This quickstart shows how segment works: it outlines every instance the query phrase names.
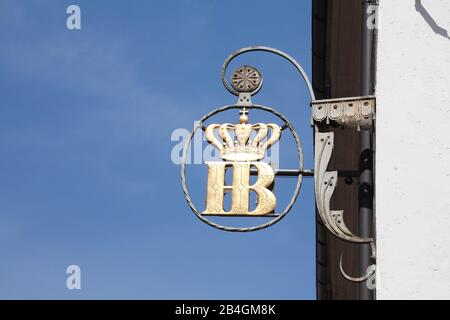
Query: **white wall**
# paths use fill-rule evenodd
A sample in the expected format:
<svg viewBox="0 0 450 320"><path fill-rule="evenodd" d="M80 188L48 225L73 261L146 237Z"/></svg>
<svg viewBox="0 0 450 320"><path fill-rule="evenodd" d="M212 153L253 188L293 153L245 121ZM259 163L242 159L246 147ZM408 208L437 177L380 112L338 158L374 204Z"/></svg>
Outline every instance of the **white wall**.
<svg viewBox="0 0 450 320"><path fill-rule="evenodd" d="M377 80L376 192L377 238L377 299L450 299L450 39L435 33L424 17L417 11L413 0L381 0L379 11L380 24L379 30ZM450 0L421 0L422 4L438 25L450 32ZM444 34L445 30L436 30Z"/></svg>

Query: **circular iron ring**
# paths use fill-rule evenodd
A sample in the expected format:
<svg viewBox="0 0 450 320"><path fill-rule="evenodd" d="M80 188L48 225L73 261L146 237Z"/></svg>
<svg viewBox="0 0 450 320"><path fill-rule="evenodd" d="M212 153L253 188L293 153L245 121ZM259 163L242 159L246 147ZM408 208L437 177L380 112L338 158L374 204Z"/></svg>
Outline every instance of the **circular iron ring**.
<svg viewBox="0 0 450 320"><path fill-rule="evenodd" d="M273 225L286 216L291 209L297 198L301 187L302 179L302 174L298 175L296 187L293 195L290 201L282 213L280 213L277 217L266 223L257 226L249 227L228 227L212 222L207 219L198 211L193 203L186 186L186 172L187 150L188 150L192 139L199 128L202 128L204 121L217 114L232 109L241 109L243 106L233 105L227 105L216 109L205 115L197 122L190 134L184 146L181 167L181 179L183 191L187 202L193 213L203 222L211 226L220 230L232 232L249 232L263 229ZM287 118L276 110L272 108L261 105L246 106L247 109L257 109L269 112L275 115L283 121L289 129L295 140L297 148L297 152L299 157L298 164L301 173L303 170L303 156L301 142L294 128Z"/></svg>

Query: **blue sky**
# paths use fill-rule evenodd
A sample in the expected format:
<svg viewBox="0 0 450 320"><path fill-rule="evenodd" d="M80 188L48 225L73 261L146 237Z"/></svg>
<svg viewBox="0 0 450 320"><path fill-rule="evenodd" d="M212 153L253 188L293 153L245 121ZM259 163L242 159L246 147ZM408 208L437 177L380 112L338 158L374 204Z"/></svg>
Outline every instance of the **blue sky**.
<svg viewBox="0 0 450 320"><path fill-rule="evenodd" d="M189 209L181 192L179 167L171 162L171 133L178 128L191 128L195 120L216 107L234 103L236 99L223 88L220 81L220 67L230 52L247 45L263 45L276 47L295 56L310 76L311 46L311 1L219 1L215 0L123 1L1 0L0 9L0 298L51 299L315 299L315 212L311 178L305 178L298 201L289 215L275 226L255 233L237 234L215 230L200 222ZM256 103L275 107L289 118L296 128L303 143L306 168L312 168L312 130L310 126L309 98L304 84L294 69L281 58L263 53L242 56L231 68L243 63L255 65L264 75L264 87L254 99ZM205 186L199 175L206 176L206 167L192 166L190 187L200 209L203 205ZM74 3L81 7L82 30L69 31L66 27L66 7ZM72 264L81 266L81 290L66 290L66 267ZM295 163L294 145L287 146L281 149L280 167L293 168ZM293 185L285 179L277 190L280 203L287 202Z"/></svg>

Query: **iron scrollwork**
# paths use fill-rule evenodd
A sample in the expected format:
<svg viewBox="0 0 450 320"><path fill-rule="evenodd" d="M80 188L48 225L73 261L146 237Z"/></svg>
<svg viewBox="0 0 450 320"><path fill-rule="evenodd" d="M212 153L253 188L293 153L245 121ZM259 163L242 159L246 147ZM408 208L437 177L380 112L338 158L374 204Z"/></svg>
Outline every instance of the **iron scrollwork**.
<svg viewBox="0 0 450 320"><path fill-rule="evenodd" d="M346 225L344 219L344 214L343 210L331 210L330 205L331 199L337 184L338 171L326 171L332 154L334 143L334 132L319 132L317 128L315 130L315 164L314 175L316 204L318 213L323 223L330 233L342 240L354 243L363 244L370 243L372 251L372 258L374 259L376 255L374 239L360 237L352 233ZM374 290L374 279L376 268L376 264L371 264L368 268L366 274L360 277L354 277L347 275L343 268L342 261L342 255L341 253L339 264L341 274L348 280L355 282L360 282L367 281L367 287Z"/></svg>

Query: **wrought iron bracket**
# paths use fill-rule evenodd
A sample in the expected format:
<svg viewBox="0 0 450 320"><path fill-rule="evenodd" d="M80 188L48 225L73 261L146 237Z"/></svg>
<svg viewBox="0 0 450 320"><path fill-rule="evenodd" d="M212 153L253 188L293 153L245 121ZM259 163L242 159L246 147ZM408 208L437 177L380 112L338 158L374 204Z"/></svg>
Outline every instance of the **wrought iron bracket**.
<svg viewBox="0 0 450 320"><path fill-rule="evenodd" d="M343 240L356 243L368 243L373 242L373 238L366 238L360 237L352 233L345 224L343 214L343 210L330 210L330 202L338 181L338 171L327 171L328 163L329 163L334 145L334 132L320 132L316 131L315 136L315 173L314 178L317 209L320 217L326 228L335 236Z"/></svg>
<svg viewBox="0 0 450 320"><path fill-rule="evenodd" d="M316 126L315 131L315 160L314 177L316 204L318 213L324 225L330 233L342 240L354 243L363 244L370 243L372 250L372 260L376 260L376 253L374 239L361 237L352 233L345 223L343 210L331 210L330 205L331 199L338 182L338 171L326 171L332 154L334 143L334 132L319 132ZM367 288L374 289L376 264L370 265L366 274L360 277L352 277L347 275L343 269L342 262L342 255L341 253L340 266L340 270L342 274L348 281L359 282L367 281Z"/></svg>
<svg viewBox="0 0 450 320"><path fill-rule="evenodd" d="M316 100L313 88L307 75L300 64L289 54L274 48L262 46L244 47L234 52L227 58L222 66L221 75L222 81L225 87L229 92L238 97L237 104L218 108L201 118L199 125L193 129L183 149L183 159L181 167L181 178L184 194L189 205L199 219L211 226L225 231L246 232L260 230L274 224L285 216L293 206L299 192L303 176L314 176L315 197L318 215L329 232L336 237L348 242L362 244L370 244L372 251L371 264L368 268L366 274L360 277L354 277L347 275L343 269L341 254L340 269L343 276L350 281L357 282L367 281L367 286L372 290L375 285L375 263L376 255L374 239L362 237L354 234L345 224L343 210L332 210L330 203L338 182L338 176L351 176L355 173L349 172L328 171L328 167L334 146L334 132L328 132L331 124L359 129L372 129L375 118L376 101L374 96L355 97L321 100ZM296 142L299 159L299 167L295 169L279 169L275 171L276 176L297 177L297 184L293 195L288 205L282 213L267 215L276 218L267 223L247 228L222 226L206 219L195 207L187 190L185 172L187 153L191 140L197 129L206 130L202 123L219 112L238 108L258 109L270 112L279 117L285 124L281 127L282 131L289 128ZM289 62L296 68L307 87L311 100L311 122L315 131L314 170L303 170L303 158L300 141L293 127L282 114L272 108L252 104L252 97L261 89L263 82L262 76L257 69L247 65L241 67L233 73L231 84L227 83L226 76L227 68L231 61L238 56L250 52L268 52L280 56ZM253 169L250 174L257 174Z"/></svg>

